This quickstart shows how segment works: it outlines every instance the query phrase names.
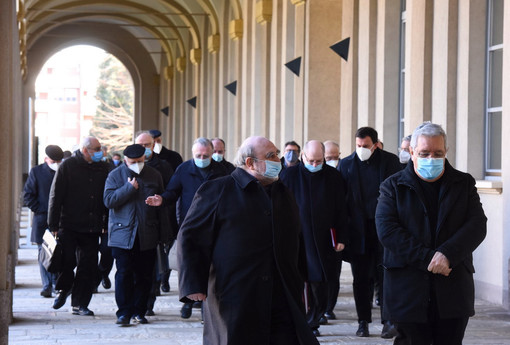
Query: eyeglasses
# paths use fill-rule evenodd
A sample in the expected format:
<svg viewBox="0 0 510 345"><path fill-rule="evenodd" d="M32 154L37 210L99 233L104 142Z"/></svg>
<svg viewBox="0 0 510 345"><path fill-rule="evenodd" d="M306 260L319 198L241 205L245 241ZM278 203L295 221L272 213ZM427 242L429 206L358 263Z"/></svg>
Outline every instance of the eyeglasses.
<svg viewBox="0 0 510 345"><path fill-rule="evenodd" d="M424 151L420 151L422 152L418 152L417 155L420 158L445 158L446 154L445 152L441 151L434 152Z"/></svg>

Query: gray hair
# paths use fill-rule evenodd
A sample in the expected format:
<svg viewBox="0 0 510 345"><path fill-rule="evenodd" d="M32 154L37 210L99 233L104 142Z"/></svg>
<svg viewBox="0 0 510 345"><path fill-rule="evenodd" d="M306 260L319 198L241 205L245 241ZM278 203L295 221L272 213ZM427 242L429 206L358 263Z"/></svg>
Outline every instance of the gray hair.
<svg viewBox="0 0 510 345"><path fill-rule="evenodd" d="M419 136L434 137L438 136L442 136L444 140L445 149L449 148L448 147L447 142L447 136L445 132L441 126L437 124L432 123L429 121L427 121L418 126L414 131L411 138L410 142L410 146L414 150L417 144L417 139L418 141Z"/></svg>
<svg viewBox="0 0 510 345"><path fill-rule="evenodd" d="M212 142L208 139L204 137L198 137L194 142L192 146L192 152L196 145L200 145L205 147L209 146L213 151L214 149Z"/></svg>
<svg viewBox="0 0 510 345"><path fill-rule="evenodd" d="M85 136L87 137L83 137L83 138L80 145L80 149L87 148L89 148L91 144L91 140L96 138L92 136Z"/></svg>
<svg viewBox="0 0 510 345"><path fill-rule="evenodd" d="M338 143L332 140L328 140L323 143L324 145L325 146L332 145L338 148L339 150L340 148L340 147Z"/></svg>
<svg viewBox="0 0 510 345"><path fill-rule="evenodd" d="M134 141L136 142L136 137L137 139L140 135L145 134L149 136L151 139L153 143L154 141L154 139L151 134L150 131L146 130L141 130L135 133Z"/></svg>
<svg viewBox="0 0 510 345"><path fill-rule="evenodd" d="M240 167L245 166L246 159L249 157L254 157L254 145L246 140L238 149L236 156L233 162L234 166Z"/></svg>
<svg viewBox="0 0 510 345"><path fill-rule="evenodd" d="M406 142L411 142L412 135L408 135L408 136L403 137L401 141L401 142L408 141Z"/></svg>

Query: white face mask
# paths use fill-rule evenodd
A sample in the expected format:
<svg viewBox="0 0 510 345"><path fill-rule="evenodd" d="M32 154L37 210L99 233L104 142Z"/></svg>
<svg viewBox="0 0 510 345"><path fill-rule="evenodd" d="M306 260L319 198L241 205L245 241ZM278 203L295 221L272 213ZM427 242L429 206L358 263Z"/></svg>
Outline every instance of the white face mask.
<svg viewBox="0 0 510 345"><path fill-rule="evenodd" d="M356 152L358 156L361 161L365 161L369 159L371 157L372 153L371 149L369 149L362 147L357 147L356 150Z"/></svg>
<svg viewBox="0 0 510 345"><path fill-rule="evenodd" d="M144 163L142 162L137 162L139 163L134 163L130 165L127 167L135 173L139 175L142 170L144 166Z"/></svg>
<svg viewBox="0 0 510 345"><path fill-rule="evenodd" d="M158 143L156 143L155 142L153 151L158 154L160 153L162 148L162 144Z"/></svg>
<svg viewBox="0 0 510 345"><path fill-rule="evenodd" d="M60 163L55 162L53 163L48 164L49 168L50 168L55 171L57 171L60 165Z"/></svg>
<svg viewBox="0 0 510 345"><path fill-rule="evenodd" d="M411 156L409 152L404 150L403 150L399 153L399 157L400 163L405 164L410 160Z"/></svg>
<svg viewBox="0 0 510 345"><path fill-rule="evenodd" d="M328 160L330 161L326 161L326 164L334 168L336 168L338 166L339 160Z"/></svg>

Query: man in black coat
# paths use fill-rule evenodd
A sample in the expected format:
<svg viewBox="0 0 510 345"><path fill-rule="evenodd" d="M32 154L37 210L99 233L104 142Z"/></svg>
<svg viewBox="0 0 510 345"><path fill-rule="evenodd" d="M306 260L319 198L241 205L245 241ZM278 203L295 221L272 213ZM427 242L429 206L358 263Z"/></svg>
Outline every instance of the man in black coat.
<svg viewBox="0 0 510 345"><path fill-rule="evenodd" d="M50 231L57 233L62 244L63 254L63 269L58 276L56 287L59 293L53 305L53 309L60 309L65 303L68 295L72 293L72 312L76 315L95 315L88 308L97 280L98 248L99 237L103 230L107 228L107 210L102 201L105 182L109 171L108 164L102 161L103 154L99 141L93 137L85 137L81 144L81 149L76 151L73 156L65 160L59 168L51 186L49 202L48 223ZM73 271L76 267L76 277Z"/></svg>
<svg viewBox="0 0 510 345"><path fill-rule="evenodd" d="M309 310L307 314L307 321L314 334L319 337L320 320L327 308L328 296L328 282L338 280L337 272L338 252L343 251L347 239L346 226L345 192L341 175L336 169L324 164L324 145L319 141L313 140L306 143L304 147L301 161L298 165L287 168L280 175L281 180L293 193L299 207L299 212L302 225L307 261L309 296Z"/></svg>
<svg viewBox="0 0 510 345"><path fill-rule="evenodd" d="M159 158L168 162L171 166L174 172L176 171L178 166L184 161L181 156L178 152L167 149L166 147L162 145L162 140L161 135L162 135L160 131L156 129L153 129L149 131L155 142L155 145L153 151L158 154Z"/></svg>
<svg viewBox="0 0 510 345"><path fill-rule="evenodd" d="M486 219L472 176L454 169L446 160L447 146L447 136L440 126L429 122L419 126L413 133L410 146L411 160L404 170L383 182L376 213L377 232L384 249L384 312L388 318L395 322L398 334L393 344L442 345L461 345L469 317L474 315L474 290L472 253L486 236Z"/></svg>
<svg viewBox="0 0 510 345"><path fill-rule="evenodd" d="M353 290L359 325L356 335L362 337L369 337L369 325L372 320L372 295L371 282L375 277L378 281L380 290L382 286L382 270L379 266L382 260L382 248L377 237L375 225L375 213L380 184L388 177L401 170L400 162L396 155L377 148L378 136L376 129L368 127L362 127L356 131L356 151L349 156L344 158L340 161L340 171L346 184L347 198L348 220L349 246L344 254L344 260L349 261L351 265L353 277ZM391 338L395 335L394 328L389 321L383 319L384 326L381 334L382 338Z"/></svg>
<svg viewBox="0 0 510 345"><path fill-rule="evenodd" d="M191 205L194 196L199 187L206 181L227 175L226 169L219 163L212 159L213 146L210 140L206 138L201 137L196 139L192 147L193 158L180 165L175 172L162 195L148 198L149 205L160 206L164 199L164 204L177 204L176 212L178 225L177 231L182 223ZM188 318L191 316L193 303L185 303L181 310L181 318Z"/></svg>
<svg viewBox="0 0 510 345"><path fill-rule="evenodd" d="M125 165L111 172L107 177L104 193L104 203L110 210L108 233L109 237L108 245L112 248L112 254L116 261L115 292L115 297L118 308L116 323L122 326L129 325L131 317L135 323L148 324L145 314L152 282L152 269L155 265L156 247L159 242L167 243L169 239L170 228L168 216L165 207L150 207L145 202L147 197L163 192L163 182L160 173L155 169L145 165L145 148L137 143L126 147L124 151Z"/></svg>
<svg viewBox="0 0 510 345"><path fill-rule="evenodd" d="M48 145L45 149L46 156L45 163L32 168L24 187L24 200L25 204L34 214L32 222L31 239L31 243L37 243L39 253L42 249L43 235L48 226L47 220L48 214L48 203L51 185L56 171L61 163L63 156L63 151L58 145ZM44 297L50 298L56 281L56 275L47 271L40 261L39 263L40 272L43 288L40 294Z"/></svg>
<svg viewBox="0 0 510 345"><path fill-rule="evenodd" d="M179 288L181 301L204 301L204 345L242 344L247 345L288 345L292 344L311 345L318 343L306 322L302 296L306 262L297 205L290 191L277 179L282 166L278 158L278 150L272 142L262 137L250 137L240 146L236 161L237 168L231 175L204 183L197 192L192 205L178 235Z"/></svg>
<svg viewBox="0 0 510 345"><path fill-rule="evenodd" d="M225 154L225 143L223 139L219 138L212 138L211 141L213 145L213 153L212 158L219 163L223 165L226 169L228 174L232 173L235 169L235 166L231 163L226 160L224 156Z"/></svg>

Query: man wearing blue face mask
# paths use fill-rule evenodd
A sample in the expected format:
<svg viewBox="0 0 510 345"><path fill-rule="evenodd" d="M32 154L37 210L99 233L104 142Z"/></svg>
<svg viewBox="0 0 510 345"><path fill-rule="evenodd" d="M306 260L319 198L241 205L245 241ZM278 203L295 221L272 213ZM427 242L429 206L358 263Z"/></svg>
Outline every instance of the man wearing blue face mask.
<svg viewBox="0 0 510 345"><path fill-rule="evenodd" d="M325 147L320 141L311 140L303 147L302 161L297 165L284 170L280 176L283 183L293 192L299 207L307 259L309 295L309 310L307 314L308 325L316 336L320 335L319 329L321 316L326 312L328 301L328 281L338 280L337 269L338 257L337 253L343 250L347 240L345 195L343 178L338 170L324 163Z"/></svg>
<svg viewBox="0 0 510 345"><path fill-rule="evenodd" d="M301 147L294 141L290 141L285 143L283 152L282 157L280 160L282 164L282 170L289 167L299 164L299 157L301 153Z"/></svg>
<svg viewBox="0 0 510 345"><path fill-rule="evenodd" d="M64 305L69 294L72 294L72 314L77 315L90 316L95 314L88 308L92 295L92 291L96 287L99 237L103 231L107 228L108 212L102 201L105 182L109 171L108 164L102 161L103 153L98 139L91 137L85 137L81 144L81 148L75 152L73 156L65 160L59 168L53 180L50 191L48 215L48 226L51 232L57 233L62 244L63 256L63 267L58 276L55 289L60 291L53 304L53 309L59 309Z"/></svg>
<svg viewBox="0 0 510 345"><path fill-rule="evenodd" d="M219 163L212 159L213 150L213 146L210 140L206 138L201 137L196 139L192 147L193 158L180 164L166 187L165 192L160 196L149 197L147 201L149 205L160 206L162 203L169 204L177 202L177 208L176 212L178 227L179 229L190 207L195 193L201 185L205 182L228 174L227 170ZM190 318L192 311L192 303L185 303L181 310L181 318Z"/></svg>
<svg viewBox="0 0 510 345"><path fill-rule="evenodd" d="M440 125L426 122L416 128L410 142L411 161L405 169L389 178L381 184L380 195L376 213L377 234L384 248L384 314L395 323L398 331L394 344L414 344L461 345L469 317L474 315L474 290L472 253L486 236L486 219L472 175L455 170L446 159L447 147L447 137Z"/></svg>
<svg viewBox="0 0 510 345"><path fill-rule="evenodd" d="M278 177L281 167L276 146L266 138L256 136L246 139L239 148L235 163L237 167L232 174L203 184L198 190L178 236L179 290L181 301L204 301L204 321L203 344L213 345L228 344L259 345L294 345L298 344L319 345L306 323L302 294L306 269L306 262L297 205L290 191L280 182Z"/></svg>

